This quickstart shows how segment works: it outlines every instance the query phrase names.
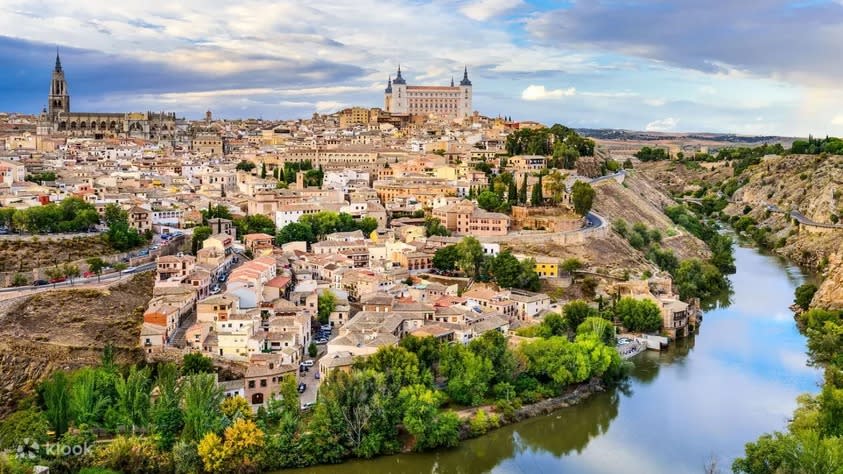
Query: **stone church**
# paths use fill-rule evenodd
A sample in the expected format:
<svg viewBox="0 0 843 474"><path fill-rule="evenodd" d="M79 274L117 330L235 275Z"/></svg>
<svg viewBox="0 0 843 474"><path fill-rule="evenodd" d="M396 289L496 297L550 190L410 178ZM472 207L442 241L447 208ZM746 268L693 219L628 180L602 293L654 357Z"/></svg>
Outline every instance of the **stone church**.
<svg viewBox="0 0 843 474"><path fill-rule="evenodd" d="M70 95L59 55L57 52L55 66L52 74L47 106L42 112L38 132L41 136L56 133L74 137L86 137L100 139L113 137L134 138L153 140L174 140L179 132L175 113L153 112L110 113L92 112L70 112Z"/></svg>

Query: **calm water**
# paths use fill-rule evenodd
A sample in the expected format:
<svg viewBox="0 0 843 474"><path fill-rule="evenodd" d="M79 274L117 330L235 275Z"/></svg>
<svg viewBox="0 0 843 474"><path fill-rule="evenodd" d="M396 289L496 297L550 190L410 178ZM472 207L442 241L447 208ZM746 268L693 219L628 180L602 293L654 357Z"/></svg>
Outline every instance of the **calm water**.
<svg viewBox="0 0 843 474"><path fill-rule="evenodd" d="M303 470L309 473L531 473L702 473L704 463L715 455L724 473L728 471L732 460L742 454L744 444L765 432L784 428L800 393L817 391L821 373L806 366L805 340L797 331L790 309L794 290L805 278L799 269L750 248L736 248L737 273L731 277L734 292L706 313L699 335L662 354L648 352L633 359L636 366L625 387L595 396L581 405L500 429L485 436L464 442L457 448L430 453L399 455Z"/></svg>

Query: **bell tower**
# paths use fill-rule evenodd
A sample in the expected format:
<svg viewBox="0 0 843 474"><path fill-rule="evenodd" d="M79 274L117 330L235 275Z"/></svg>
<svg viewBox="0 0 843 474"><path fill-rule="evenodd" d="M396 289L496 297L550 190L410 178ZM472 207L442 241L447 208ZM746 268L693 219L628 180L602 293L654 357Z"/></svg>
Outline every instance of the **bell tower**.
<svg viewBox="0 0 843 474"><path fill-rule="evenodd" d="M55 67L52 73L50 91L48 99L48 117L53 121L60 112L69 113L70 109L70 97L67 89L67 85L60 60L58 49L57 51Z"/></svg>

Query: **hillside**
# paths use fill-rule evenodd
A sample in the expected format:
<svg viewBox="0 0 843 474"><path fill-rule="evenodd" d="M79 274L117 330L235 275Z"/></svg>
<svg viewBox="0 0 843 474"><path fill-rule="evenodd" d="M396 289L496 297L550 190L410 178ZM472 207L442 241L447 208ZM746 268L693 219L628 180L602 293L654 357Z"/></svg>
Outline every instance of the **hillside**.
<svg viewBox="0 0 843 474"><path fill-rule="evenodd" d="M14 235L0 237L0 272L10 272L14 271L23 272L43 266L82 259L95 256L107 255L115 252L99 235L83 236L61 239L48 236L27 237L19 238Z"/></svg>
<svg viewBox="0 0 843 474"><path fill-rule="evenodd" d="M630 225L641 222L649 228L659 229L663 236L663 246L672 249L680 259L696 257L706 257L710 254L704 243L695 237L677 228L662 211L663 207L676 204L667 195L657 189L657 185L652 181L632 173L626 177L623 185L613 180L608 180L595 184L596 194L593 209L610 223L622 218ZM537 242L513 241L504 246L516 253L548 256L562 260L575 257L587 262L592 269L617 276L623 275L627 271L633 274L656 270L652 263L648 261L641 252L631 247L627 241L614 232L610 231L604 236L589 236L585 243L561 245L552 241Z"/></svg>
<svg viewBox="0 0 843 474"><path fill-rule="evenodd" d="M744 172L743 178L747 180L746 184L735 193L732 203L724 211L731 215L743 215L745 211L762 226L770 226L776 240L786 239L776 252L803 266L822 270L832 253L836 252L843 241L843 230L824 233L808 232L794 224L787 211L797 210L813 221L832 224L834 217L840 215L843 205L843 156L791 155L769 157ZM769 212L767 205L772 205L785 212Z"/></svg>
<svg viewBox="0 0 843 474"><path fill-rule="evenodd" d="M634 172L628 174L622 185L612 180L602 182L594 186L597 192L593 208L599 214L611 222L622 219L631 225L640 222L650 228L658 229L664 237L662 246L673 250L680 259L699 257L704 258L708 257L709 253L705 243L676 226L672 222L663 212L663 208L677 204L671 198L658 189L658 184L644 176Z"/></svg>
<svg viewBox="0 0 843 474"><path fill-rule="evenodd" d="M0 311L0 372L4 375L0 386L0 416L9 412L20 398L32 393L37 383L57 368L68 369L98 363L103 347L109 343L115 346L119 361L137 361L142 357L137 348L143 312L152 295L153 274L146 273L108 289L88 289L49 291L4 304Z"/></svg>

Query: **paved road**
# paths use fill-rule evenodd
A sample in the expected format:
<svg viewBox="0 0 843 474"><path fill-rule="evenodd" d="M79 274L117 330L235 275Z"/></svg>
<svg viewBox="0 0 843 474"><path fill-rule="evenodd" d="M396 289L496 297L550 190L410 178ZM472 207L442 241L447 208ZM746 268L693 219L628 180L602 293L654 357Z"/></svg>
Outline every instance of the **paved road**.
<svg viewBox="0 0 843 474"><path fill-rule="evenodd" d="M95 286L139 273L142 273L153 269L157 266L154 261L138 266L133 269L120 272L115 272L102 275L99 279L95 276L88 278L74 278L71 284L70 280L58 283L39 286L25 286L4 288L0 288L0 295L7 294L14 294L15 296L66 287L76 288L90 286Z"/></svg>
<svg viewBox="0 0 843 474"><path fill-rule="evenodd" d="M820 223L812 220L800 212L793 209L790 213L790 217L798 221L800 224L824 228L843 228L843 225L839 224Z"/></svg>

